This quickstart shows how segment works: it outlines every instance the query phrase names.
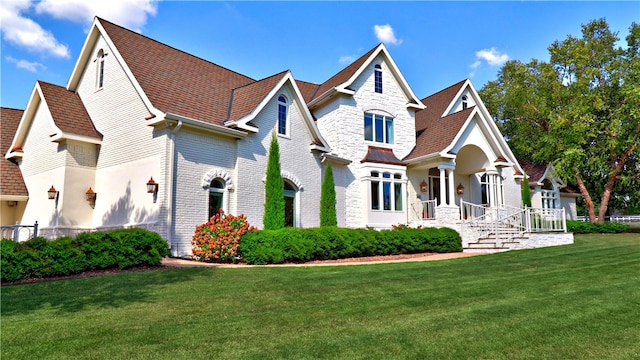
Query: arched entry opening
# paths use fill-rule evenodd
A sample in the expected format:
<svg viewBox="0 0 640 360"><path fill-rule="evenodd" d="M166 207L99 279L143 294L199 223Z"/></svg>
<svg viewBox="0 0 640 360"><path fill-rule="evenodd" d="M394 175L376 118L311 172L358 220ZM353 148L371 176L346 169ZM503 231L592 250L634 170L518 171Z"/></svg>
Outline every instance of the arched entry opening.
<svg viewBox="0 0 640 360"><path fill-rule="evenodd" d="M283 179L283 186L285 209L285 227L298 227L298 207L298 189L293 183L286 179Z"/></svg>

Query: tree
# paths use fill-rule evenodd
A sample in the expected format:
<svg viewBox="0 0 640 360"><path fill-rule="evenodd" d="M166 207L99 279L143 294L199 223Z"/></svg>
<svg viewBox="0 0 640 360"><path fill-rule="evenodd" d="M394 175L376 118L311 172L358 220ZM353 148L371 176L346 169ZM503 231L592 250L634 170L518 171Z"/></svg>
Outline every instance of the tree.
<svg viewBox="0 0 640 360"><path fill-rule="evenodd" d="M528 63L509 61L501 68L496 81L489 82L480 92L490 112L494 114L516 157L542 163L552 163L561 176L572 181L579 189L583 198L591 221L596 219L594 199L599 199L598 219L604 221L610 201L617 205L625 203L639 203L638 193L632 190L640 187L640 25L632 23L627 39L627 49L616 46L617 34L612 32L604 19L599 19L582 26L582 38L570 36L549 46L550 60L546 62L533 59Z"/></svg>
<svg viewBox="0 0 640 360"><path fill-rule="evenodd" d="M266 171L265 194L264 212L263 223L264 229L271 230L281 229L285 227L285 208L283 182L281 175L279 148L277 138L274 131L271 140L268 157L268 162Z"/></svg>
<svg viewBox="0 0 640 360"><path fill-rule="evenodd" d="M528 176L525 174L524 180L521 184L521 193L523 206L528 207L532 207L531 198L529 183Z"/></svg>
<svg viewBox="0 0 640 360"><path fill-rule="evenodd" d="M322 184L320 206L320 226L337 226L336 203L336 199L335 184L331 164L328 164L325 173Z"/></svg>

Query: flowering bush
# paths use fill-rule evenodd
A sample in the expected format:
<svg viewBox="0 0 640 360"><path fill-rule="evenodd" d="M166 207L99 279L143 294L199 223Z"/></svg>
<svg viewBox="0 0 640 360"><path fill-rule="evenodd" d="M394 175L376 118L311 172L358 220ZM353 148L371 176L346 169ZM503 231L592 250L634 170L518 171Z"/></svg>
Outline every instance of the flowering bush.
<svg viewBox="0 0 640 360"><path fill-rule="evenodd" d="M255 228L249 224L245 216L241 214L237 216L226 214L220 208L220 212L212 217L209 221L196 227L194 235L192 239L192 253L195 259L202 261L210 261L235 262L238 257L238 250L241 238L247 231L253 231Z"/></svg>

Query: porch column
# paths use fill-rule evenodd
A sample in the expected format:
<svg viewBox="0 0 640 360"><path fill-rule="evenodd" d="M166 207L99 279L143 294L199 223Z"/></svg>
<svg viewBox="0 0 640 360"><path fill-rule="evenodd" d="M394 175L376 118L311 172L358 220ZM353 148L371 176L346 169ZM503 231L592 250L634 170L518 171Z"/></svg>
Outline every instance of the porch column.
<svg viewBox="0 0 640 360"><path fill-rule="evenodd" d="M454 171L452 168L448 168L450 169L447 169L448 176L449 194L449 200L448 205L450 206L454 206L455 204L455 200L454 195L455 197L454 182Z"/></svg>
<svg viewBox="0 0 640 360"><path fill-rule="evenodd" d="M440 205L447 205L446 196L446 183L445 172L445 168L439 168L440 182Z"/></svg>
<svg viewBox="0 0 640 360"><path fill-rule="evenodd" d="M493 173L488 173L489 188L487 192L489 206L493 208L496 204L495 203L495 174Z"/></svg>

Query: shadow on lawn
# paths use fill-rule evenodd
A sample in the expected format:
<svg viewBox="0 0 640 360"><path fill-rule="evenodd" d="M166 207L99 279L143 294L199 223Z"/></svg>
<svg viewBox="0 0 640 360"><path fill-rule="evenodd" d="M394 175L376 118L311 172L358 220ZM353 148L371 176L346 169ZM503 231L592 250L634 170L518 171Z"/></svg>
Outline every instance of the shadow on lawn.
<svg viewBox="0 0 640 360"><path fill-rule="evenodd" d="M43 309L53 309L55 313L63 314L81 311L87 308L96 308L100 309L124 307L136 303L154 303L157 294L161 293L166 285L190 281L206 272L207 278L211 276L212 269L197 268L167 269L166 267L152 270L125 272L87 278L45 282L23 285L2 287L1 308L2 316L22 314L28 314Z"/></svg>

